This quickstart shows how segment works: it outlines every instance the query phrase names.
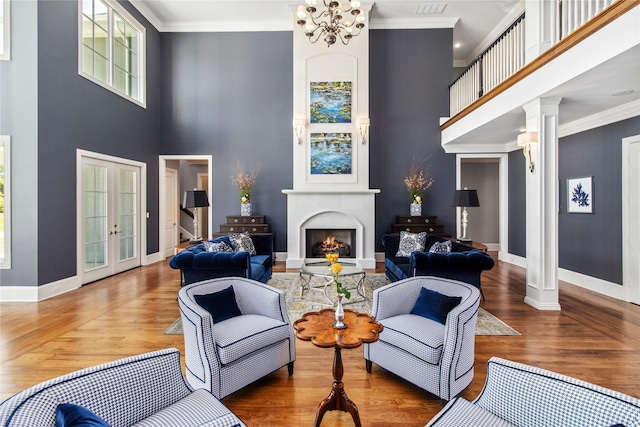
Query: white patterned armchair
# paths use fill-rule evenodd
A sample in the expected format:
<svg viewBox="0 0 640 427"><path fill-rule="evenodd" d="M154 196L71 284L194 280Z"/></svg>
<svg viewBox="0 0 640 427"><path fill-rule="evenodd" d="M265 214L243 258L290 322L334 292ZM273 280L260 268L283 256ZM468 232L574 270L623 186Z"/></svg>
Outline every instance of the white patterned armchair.
<svg viewBox="0 0 640 427"><path fill-rule="evenodd" d="M61 404L78 404L114 427L162 427L166 426L197 427L241 427L246 425L209 392L203 389L195 390L187 384L183 376L178 349L170 348L114 361L74 372L39 384L22 391L0 404L0 426L13 427L50 427L56 425L56 408ZM100 425L87 423L81 425Z"/></svg>
<svg viewBox="0 0 640 427"><path fill-rule="evenodd" d="M419 276L398 281L373 291L372 315L385 326L377 342L364 345L367 372L371 372L372 362L445 400L449 400L465 389L473 379L474 369L475 331L480 299L479 290L474 286L454 280L428 276ZM445 324L411 313L422 288L428 289L450 297L461 297L461 302L447 314Z"/></svg>
<svg viewBox="0 0 640 427"><path fill-rule="evenodd" d="M289 374L292 375L295 358L295 333L288 317L284 292L254 280L237 277L225 277L191 284L180 289L178 297L185 338L186 378L193 387L207 389L217 398L221 399L255 381L287 365ZM196 303L196 296L212 294L227 289L232 285L240 315L215 323L212 314Z"/></svg>
<svg viewBox="0 0 640 427"><path fill-rule="evenodd" d="M636 398L574 378L540 368L494 357L489 360L487 377L484 388L478 397L472 402L460 397L453 398L425 427L540 427L559 426L582 427L640 427L640 400Z"/></svg>

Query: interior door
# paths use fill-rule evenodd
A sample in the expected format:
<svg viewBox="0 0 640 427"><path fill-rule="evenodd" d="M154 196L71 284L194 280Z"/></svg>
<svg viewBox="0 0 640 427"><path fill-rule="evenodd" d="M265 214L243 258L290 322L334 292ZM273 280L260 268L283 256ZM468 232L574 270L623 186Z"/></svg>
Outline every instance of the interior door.
<svg viewBox="0 0 640 427"><path fill-rule="evenodd" d="M165 175L166 192L165 203L165 246L165 258L175 255L175 248L178 243L179 200L178 179L178 172L176 169L166 168Z"/></svg>
<svg viewBox="0 0 640 427"><path fill-rule="evenodd" d="M83 284L97 280L139 266L141 262L140 249L139 217L140 213L140 167L84 157L81 162L80 191L81 210L82 214L80 218L81 248L79 255L81 259Z"/></svg>

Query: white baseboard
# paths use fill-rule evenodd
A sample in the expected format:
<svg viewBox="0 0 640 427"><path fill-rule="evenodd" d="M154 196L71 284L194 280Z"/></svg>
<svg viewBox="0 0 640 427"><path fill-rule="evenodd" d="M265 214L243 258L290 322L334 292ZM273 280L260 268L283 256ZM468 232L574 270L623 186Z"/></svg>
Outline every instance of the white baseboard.
<svg viewBox="0 0 640 427"><path fill-rule="evenodd" d="M552 304L542 304L538 301L536 301L529 297L525 297L524 302L529 305L539 310L552 310L557 311L561 310L561 309L560 305L556 303Z"/></svg>
<svg viewBox="0 0 640 427"><path fill-rule="evenodd" d="M576 286L596 292L613 298L626 301L626 298L624 286L611 282L565 269L558 268L558 279ZM511 254L507 254L499 259L504 262L510 263L526 269L526 258ZM525 302L537 308L537 306L529 302L525 298ZM548 308L540 308L539 309L544 310Z"/></svg>
<svg viewBox="0 0 640 427"><path fill-rule="evenodd" d="M143 258L142 263L142 265L147 265L152 264L158 262L164 261L165 259L160 252L155 252L157 253L150 254Z"/></svg>
<svg viewBox="0 0 640 427"><path fill-rule="evenodd" d="M559 269L558 274L558 279L575 285L619 300L626 300L626 298L624 286L611 282L565 269Z"/></svg>
<svg viewBox="0 0 640 427"><path fill-rule="evenodd" d="M38 302L60 295L78 288L81 286L78 276L74 276L39 286L16 286L0 287L0 301L5 302Z"/></svg>
<svg viewBox="0 0 640 427"><path fill-rule="evenodd" d="M502 251L499 255L499 259L504 262L510 263L523 268L526 268L526 258L509 253L503 254Z"/></svg>

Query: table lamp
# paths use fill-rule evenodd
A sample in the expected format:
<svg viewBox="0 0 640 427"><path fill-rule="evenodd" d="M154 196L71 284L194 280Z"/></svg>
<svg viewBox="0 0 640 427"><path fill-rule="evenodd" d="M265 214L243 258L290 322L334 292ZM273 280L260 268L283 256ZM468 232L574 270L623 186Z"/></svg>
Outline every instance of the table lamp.
<svg viewBox="0 0 640 427"><path fill-rule="evenodd" d="M202 207L206 207L210 206L208 200L206 192L207 191L194 189L193 191L185 191L183 201L183 208L193 208L194 212L193 213L194 233L193 237L188 241L191 243L198 243L202 241L202 237L198 237L198 208Z"/></svg>
<svg viewBox="0 0 640 427"><path fill-rule="evenodd" d="M470 190L465 187L463 190L455 190L454 200L453 207L463 207L461 225L462 223L462 236L457 239L459 241L469 243L473 241L466 235L468 220L468 216L467 207L480 207L479 202L477 194L477 190Z"/></svg>

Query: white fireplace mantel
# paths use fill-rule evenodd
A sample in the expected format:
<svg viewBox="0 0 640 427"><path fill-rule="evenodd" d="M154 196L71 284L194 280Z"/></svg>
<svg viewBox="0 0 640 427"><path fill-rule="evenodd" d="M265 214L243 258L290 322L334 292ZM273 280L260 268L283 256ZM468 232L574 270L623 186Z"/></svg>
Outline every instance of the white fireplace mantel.
<svg viewBox="0 0 640 427"><path fill-rule="evenodd" d="M287 197L287 243L288 253L286 263L287 268L300 268L306 262L306 228L344 229L356 229L356 262L364 268L375 268L375 195L379 193L380 189L368 189L366 190L324 190L320 191L300 190L281 190Z"/></svg>

